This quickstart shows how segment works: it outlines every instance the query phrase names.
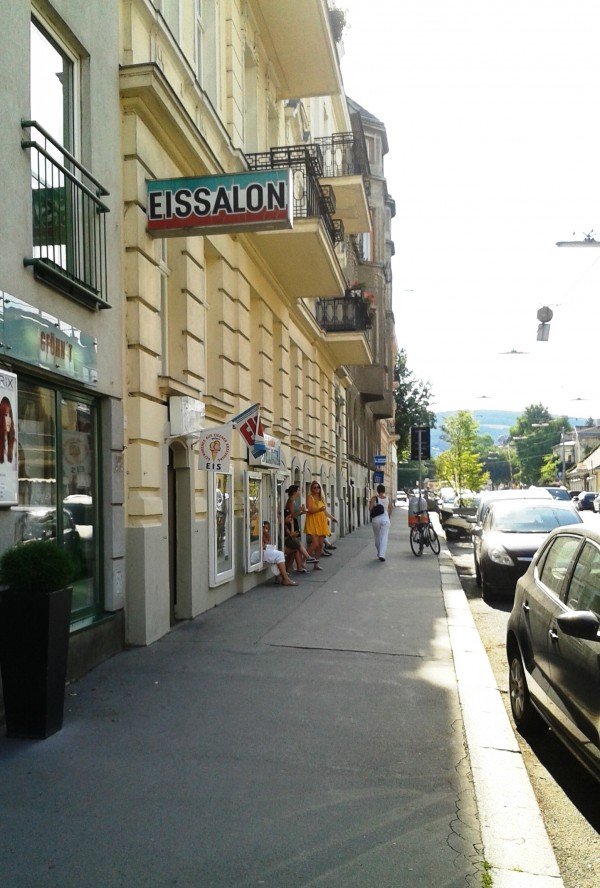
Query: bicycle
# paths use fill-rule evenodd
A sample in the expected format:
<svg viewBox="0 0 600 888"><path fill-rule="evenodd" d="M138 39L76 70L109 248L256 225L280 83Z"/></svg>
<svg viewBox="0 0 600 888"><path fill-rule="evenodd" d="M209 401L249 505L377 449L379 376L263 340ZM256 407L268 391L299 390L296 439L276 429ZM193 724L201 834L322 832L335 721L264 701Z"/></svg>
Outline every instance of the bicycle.
<svg viewBox="0 0 600 888"><path fill-rule="evenodd" d="M418 523L412 526L410 532L410 545L413 553L416 557L422 555L424 547L430 547L433 553L437 555L440 551L440 542L437 534L431 523L427 512L418 512L415 517L418 519ZM422 516L426 516L426 520L422 520Z"/></svg>

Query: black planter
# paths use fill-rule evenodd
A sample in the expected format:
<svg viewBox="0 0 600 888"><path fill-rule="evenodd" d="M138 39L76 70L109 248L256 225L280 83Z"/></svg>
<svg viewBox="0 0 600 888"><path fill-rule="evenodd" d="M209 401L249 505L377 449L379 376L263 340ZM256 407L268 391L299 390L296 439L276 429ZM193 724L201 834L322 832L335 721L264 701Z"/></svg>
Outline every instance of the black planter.
<svg viewBox="0 0 600 888"><path fill-rule="evenodd" d="M47 593L26 594L9 591L2 592L0 599L0 664L2 677L7 736L13 738L43 739L62 729L63 720L66 676L69 642L72 588L67 588Z"/></svg>

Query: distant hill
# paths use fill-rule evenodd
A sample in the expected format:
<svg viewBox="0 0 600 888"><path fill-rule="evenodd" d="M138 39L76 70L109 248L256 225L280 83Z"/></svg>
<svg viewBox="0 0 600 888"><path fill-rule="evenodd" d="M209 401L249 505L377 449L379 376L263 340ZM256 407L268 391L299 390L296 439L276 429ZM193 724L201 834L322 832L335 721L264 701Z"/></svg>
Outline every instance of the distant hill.
<svg viewBox="0 0 600 888"><path fill-rule="evenodd" d="M516 412L496 410L479 410L473 415L479 426L479 434L484 435L489 434L495 443L499 437L508 435L508 432L522 412ZM459 411L445 411L437 414L437 427L431 430L430 440L431 444L431 454L434 458L448 448L448 444L441 439L441 428L446 418L457 413Z"/></svg>
<svg viewBox="0 0 600 888"><path fill-rule="evenodd" d="M509 431L523 411L518 412L490 410L480 410L472 414L479 425L479 434L484 435L489 434L496 443L501 436L507 436ZM448 448L448 444L441 439L441 427L447 417L456 414L459 410L454 411L447 411L436 414L437 420L437 427L431 430L430 437L431 455L433 459ZM571 426L581 424L581 420L574 417L570 417Z"/></svg>

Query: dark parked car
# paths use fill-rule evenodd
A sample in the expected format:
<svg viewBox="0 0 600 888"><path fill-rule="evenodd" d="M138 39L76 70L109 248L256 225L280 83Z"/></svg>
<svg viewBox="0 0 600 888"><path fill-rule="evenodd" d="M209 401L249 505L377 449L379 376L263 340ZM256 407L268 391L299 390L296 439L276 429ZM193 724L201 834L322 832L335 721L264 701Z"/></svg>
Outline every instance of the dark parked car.
<svg viewBox="0 0 600 888"><path fill-rule="evenodd" d="M479 559L480 555L482 528L488 511L492 503L499 500L503 501L512 500L532 500L537 501L542 500L547 501L551 499L551 495L545 490L540 491L536 488L528 488L524 489L505 489L482 492L476 499L475 521L472 530L472 536L474 551L475 572L478 584L480 584Z"/></svg>
<svg viewBox="0 0 600 888"><path fill-rule="evenodd" d="M476 582L481 585L483 599L490 598L495 590L513 594L517 581L527 570L535 553L549 532L559 526L582 523L582 519L571 503L545 497L540 499L500 500L491 502L478 534L474 539L474 548L477 541L477 556L475 560Z"/></svg>
<svg viewBox="0 0 600 888"><path fill-rule="evenodd" d="M600 780L600 673L598 666L600 655L600 534L586 524L559 528L550 533L538 551L526 574L517 583L514 605L508 621L506 647L509 666L509 691L512 714L518 730L525 736L543 732L549 725L573 754Z"/></svg>
<svg viewBox="0 0 600 888"><path fill-rule="evenodd" d="M575 506L579 511L588 510L593 510L593 502L597 494L596 492L582 491L574 501Z"/></svg>

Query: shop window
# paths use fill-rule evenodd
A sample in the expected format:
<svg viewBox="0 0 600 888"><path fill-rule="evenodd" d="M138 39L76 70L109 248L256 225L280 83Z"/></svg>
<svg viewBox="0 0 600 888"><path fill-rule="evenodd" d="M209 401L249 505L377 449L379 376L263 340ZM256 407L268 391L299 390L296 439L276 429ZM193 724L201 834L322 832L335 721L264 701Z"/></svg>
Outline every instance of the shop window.
<svg viewBox="0 0 600 888"><path fill-rule="evenodd" d="M209 551L210 561L209 580L211 586L217 586L234 577L234 534L233 511L233 478L231 473L212 473L208 474L209 488Z"/></svg>
<svg viewBox="0 0 600 888"><path fill-rule="evenodd" d="M270 520L263 511L263 474L248 472L245 477L245 506L244 510L245 522L245 538L246 568L248 572L259 570L263 568L262 549L262 523L264 519Z"/></svg>
<svg viewBox="0 0 600 888"><path fill-rule="evenodd" d="M24 545L35 539L52 540L70 552L74 565L73 600L73 620L91 617L101 610L99 558L98 449L97 407L94 403L43 385L19 379L18 392L17 451L18 457L18 503L0 511L0 547L2 551L15 544Z"/></svg>

